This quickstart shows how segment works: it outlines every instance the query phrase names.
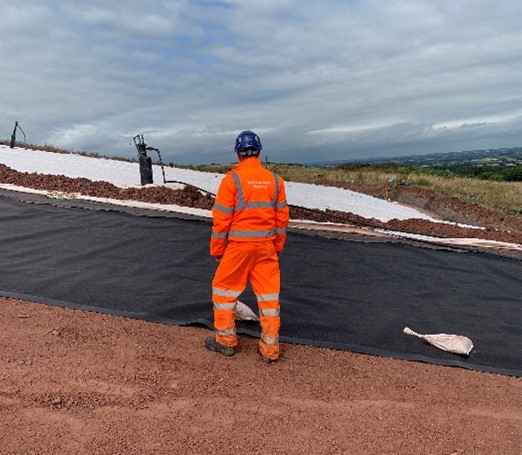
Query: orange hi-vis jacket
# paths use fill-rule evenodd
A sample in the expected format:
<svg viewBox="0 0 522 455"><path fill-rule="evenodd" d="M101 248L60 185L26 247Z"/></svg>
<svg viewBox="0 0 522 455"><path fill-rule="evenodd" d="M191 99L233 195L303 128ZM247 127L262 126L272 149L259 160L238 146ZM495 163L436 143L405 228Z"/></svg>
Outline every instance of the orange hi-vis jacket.
<svg viewBox="0 0 522 455"><path fill-rule="evenodd" d="M272 240L276 251L282 252L286 239L286 230L289 219L289 210L286 200L285 186L283 179L274 173L263 168L258 158L249 158L242 161L224 177L219 188L212 211L213 223L210 246L210 254L216 257L223 256L227 242L248 242Z"/></svg>

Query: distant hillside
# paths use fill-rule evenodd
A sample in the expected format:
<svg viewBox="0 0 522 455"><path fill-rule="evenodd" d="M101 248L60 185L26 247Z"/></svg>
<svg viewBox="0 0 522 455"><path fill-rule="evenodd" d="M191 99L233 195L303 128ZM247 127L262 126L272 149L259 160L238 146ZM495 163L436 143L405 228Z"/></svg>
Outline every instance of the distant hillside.
<svg viewBox="0 0 522 455"><path fill-rule="evenodd" d="M334 168L354 168L362 166L387 166L391 165L442 172L448 175L477 178L483 180L491 180L513 182L522 182L522 147L441 153L425 155L415 155L385 158L372 158L364 160L325 162L316 164L316 166Z"/></svg>
<svg viewBox="0 0 522 455"><path fill-rule="evenodd" d="M522 165L522 147L516 147L512 148L507 148L440 153L424 155L414 155L385 158L373 158L353 160L342 160L314 163L315 166L330 167L348 163L360 163L381 164L394 163L409 166L449 168L463 166L477 166L481 165L498 166L518 166Z"/></svg>

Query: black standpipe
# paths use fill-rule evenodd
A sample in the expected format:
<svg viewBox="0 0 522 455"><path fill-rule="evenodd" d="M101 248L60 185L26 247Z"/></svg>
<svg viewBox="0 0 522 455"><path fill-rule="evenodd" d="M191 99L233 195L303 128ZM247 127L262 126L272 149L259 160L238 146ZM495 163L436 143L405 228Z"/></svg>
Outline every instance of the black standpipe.
<svg viewBox="0 0 522 455"><path fill-rule="evenodd" d="M144 141L143 133L134 137L134 142L138 151L141 181L141 185L153 184L153 177L152 162L151 158L147 156L147 147Z"/></svg>
<svg viewBox="0 0 522 455"><path fill-rule="evenodd" d="M15 121L15 123L12 135L11 136L10 144L10 148L14 148L15 147L16 139L16 132L18 128L22 133L24 136L24 144L26 140L26 136L23 130L19 125L18 121Z"/></svg>

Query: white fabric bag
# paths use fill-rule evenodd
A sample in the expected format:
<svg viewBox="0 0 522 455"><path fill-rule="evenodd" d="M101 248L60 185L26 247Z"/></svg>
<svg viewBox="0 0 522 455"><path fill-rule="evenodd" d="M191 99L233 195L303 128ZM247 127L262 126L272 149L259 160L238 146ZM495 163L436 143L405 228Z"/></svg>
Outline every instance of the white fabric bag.
<svg viewBox="0 0 522 455"><path fill-rule="evenodd" d="M451 334L431 334L425 335L417 333L406 326L403 331L404 333L418 337L426 341L430 344L442 350L461 355L469 355L469 354L473 348L472 340L464 336Z"/></svg>
<svg viewBox="0 0 522 455"><path fill-rule="evenodd" d="M259 321L259 317L245 304L237 299L235 318L236 320L251 321Z"/></svg>

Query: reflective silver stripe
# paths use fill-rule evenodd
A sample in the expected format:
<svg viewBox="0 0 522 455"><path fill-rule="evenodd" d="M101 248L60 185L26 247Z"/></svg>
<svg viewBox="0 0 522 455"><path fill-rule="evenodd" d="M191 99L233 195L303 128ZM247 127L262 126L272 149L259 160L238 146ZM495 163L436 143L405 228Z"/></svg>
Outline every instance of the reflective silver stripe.
<svg viewBox="0 0 522 455"><path fill-rule="evenodd" d="M280 310L278 309L260 309L259 311L261 316L279 316L280 314Z"/></svg>
<svg viewBox="0 0 522 455"><path fill-rule="evenodd" d="M286 228L276 228L275 230L276 234L286 234Z"/></svg>
<svg viewBox="0 0 522 455"><path fill-rule="evenodd" d="M245 203L244 195L240 179L237 173L233 172L230 174L233 179L236 186L238 203L234 208L236 210L240 210L244 209Z"/></svg>
<svg viewBox="0 0 522 455"><path fill-rule="evenodd" d="M277 345L278 343L278 338L273 338L262 335L261 334L261 338L263 342L269 345Z"/></svg>
<svg viewBox="0 0 522 455"><path fill-rule="evenodd" d="M269 237L275 235L275 229L270 229L272 230L260 231L229 231L229 237L243 237L252 238Z"/></svg>
<svg viewBox="0 0 522 455"><path fill-rule="evenodd" d="M257 201L259 202L255 202L243 203L241 207L242 209L255 208L273 208L273 203L271 202L263 202Z"/></svg>
<svg viewBox="0 0 522 455"><path fill-rule="evenodd" d="M227 337L230 336L235 336L236 334L236 332L235 327L234 329L222 330L216 330L216 333L221 336ZM269 344L268 342L267 344Z"/></svg>
<svg viewBox="0 0 522 455"><path fill-rule="evenodd" d="M228 303L219 303L213 302L213 308L217 310L234 310L236 307L236 302Z"/></svg>
<svg viewBox="0 0 522 455"><path fill-rule="evenodd" d="M277 175L273 172L272 171L273 178L274 176L275 185L275 189L273 201L273 206L276 207L278 195L279 195L279 179Z"/></svg>
<svg viewBox="0 0 522 455"><path fill-rule="evenodd" d="M212 292L213 294L225 297L233 297L237 298L241 293L241 291L228 290L214 287L212 287Z"/></svg>
<svg viewBox="0 0 522 455"><path fill-rule="evenodd" d="M232 207L227 207L217 203L214 203L214 204L212 208L219 211L223 212L227 214L233 214L234 210L234 208Z"/></svg>
<svg viewBox="0 0 522 455"><path fill-rule="evenodd" d="M279 293L273 293L271 294L256 294L257 300L260 301L272 301L279 300Z"/></svg>
<svg viewBox="0 0 522 455"><path fill-rule="evenodd" d="M218 233L214 231L212 231L211 234L212 237L219 239L223 239L227 237L227 233Z"/></svg>
<svg viewBox="0 0 522 455"><path fill-rule="evenodd" d="M279 203L277 203L275 207L277 208L275 209L282 209L287 207L288 205L286 201Z"/></svg>

